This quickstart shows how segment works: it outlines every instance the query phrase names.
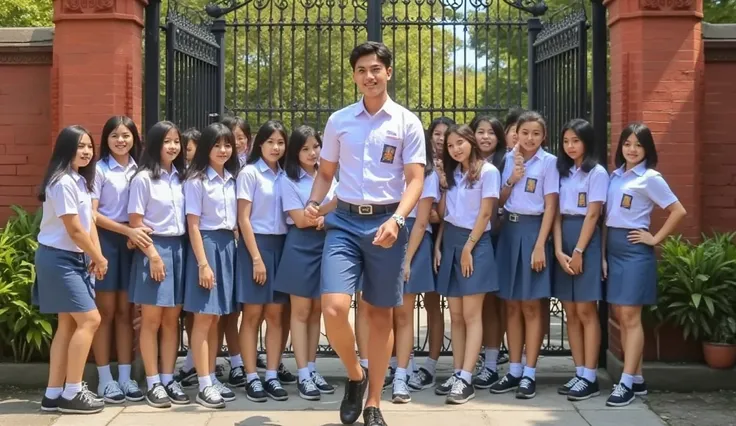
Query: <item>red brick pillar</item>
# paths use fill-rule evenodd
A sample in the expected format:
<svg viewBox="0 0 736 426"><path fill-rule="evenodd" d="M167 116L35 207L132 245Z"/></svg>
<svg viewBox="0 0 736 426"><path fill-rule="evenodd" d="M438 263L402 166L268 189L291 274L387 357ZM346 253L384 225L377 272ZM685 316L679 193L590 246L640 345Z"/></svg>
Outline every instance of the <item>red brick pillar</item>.
<svg viewBox="0 0 736 426"><path fill-rule="evenodd" d="M60 129L71 124L81 124L91 132L98 144L103 123L112 115L129 115L140 127L142 103L142 36L144 8L148 0L54 0L55 35L53 49L53 64L51 80L51 96L52 142Z"/></svg>
<svg viewBox="0 0 736 426"><path fill-rule="evenodd" d="M61 128L74 124L82 125L92 133L96 143L100 144L101 130L106 120L112 115L125 115L131 117L140 128L142 104L142 58L143 16L147 0L54 0L54 12L55 32L53 47L53 62L51 74L51 138L52 144ZM116 360L114 342L110 359Z"/></svg>
<svg viewBox="0 0 736 426"><path fill-rule="evenodd" d="M610 31L611 158L612 163L621 130L631 121L642 121L652 129L659 154L658 170L662 172L665 178L688 211L688 216L677 231L689 238L697 239L700 234L701 208L699 204L701 187L700 158L700 114L702 106L704 55L701 26L703 5L701 0L604 0L608 13L608 24ZM617 324L609 324L609 347L617 356L621 355ZM666 216L660 211L655 213L652 224L658 230Z"/></svg>

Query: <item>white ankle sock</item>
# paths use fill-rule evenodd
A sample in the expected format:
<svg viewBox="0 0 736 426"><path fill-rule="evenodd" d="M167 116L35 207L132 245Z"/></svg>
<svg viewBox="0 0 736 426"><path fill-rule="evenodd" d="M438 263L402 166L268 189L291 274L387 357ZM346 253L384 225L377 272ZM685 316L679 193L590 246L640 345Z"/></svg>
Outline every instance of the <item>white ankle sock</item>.
<svg viewBox="0 0 736 426"><path fill-rule="evenodd" d="M302 368L298 369L299 383L309 380L311 377L310 372L308 367L304 367L306 368Z"/></svg>
<svg viewBox="0 0 736 426"><path fill-rule="evenodd" d="M436 374L436 370L437 362L439 361L427 357L424 364L424 368L433 376L437 375Z"/></svg>
<svg viewBox="0 0 736 426"><path fill-rule="evenodd" d="M45 397L53 400L59 398L62 394L65 388L61 387L47 387L45 393Z"/></svg>
<svg viewBox="0 0 736 426"><path fill-rule="evenodd" d="M146 377L147 387L148 390L153 389L154 385L161 382L160 376L158 375L154 375L156 376L148 376Z"/></svg>
<svg viewBox="0 0 736 426"><path fill-rule="evenodd" d="M193 368L194 368L192 351L190 349L187 353L184 364L183 363L182 369L187 372Z"/></svg>
<svg viewBox="0 0 736 426"><path fill-rule="evenodd" d="M590 369L584 368L583 378L589 382L594 383L596 380L596 370L594 369Z"/></svg>
<svg viewBox="0 0 736 426"><path fill-rule="evenodd" d="M173 374L160 374L160 378L163 385L165 386L169 384L169 383L173 381Z"/></svg>
<svg viewBox="0 0 736 426"><path fill-rule="evenodd" d="M129 364L120 364L119 366L118 364L119 379L119 383L122 384L129 382L131 379L131 365Z"/></svg>
<svg viewBox="0 0 736 426"><path fill-rule="evenodd" d="M110 365L108 364L109 365L99 366L97 368L99 378L99 382L102 387L108 383L114 381L114 380L111 373Z"/></svg>
<svg viewBox="0 0 736 426"><path fill-rule="evenodd" d="M81 382L79 383L66 383L66 384L61 396L67 400L72 400L76 395L76 394L80 392L82 388Z"/></svg>
<svg viewBox="0 0 736 426"><path fill-rule="evenodd" d="M579 377L583 377L585 367L583 366L576 366L576 376Z"/></svg>
<svg viewBox="0 0 736 426"><path fill-rule="evenodd" d="M499 352L499 348L485 348L485 367L492 371L497 371L497 361Z"/></svg>
<svg viewBox="0 0 736 426"><path fill-rule="evenodd" d="M203 391L207 386L212 386L212 382L211 379L209 375L202 377L198 377L198 379L199 391Z"/></svg>
<svg viewBox="0 0 736 426"><path fill-rule="evenodd" d="M231 368L243 367L243 364L242 357L240 354L236 354L238 355L230 356L230 360Z"/></svg>
<svg viewBox="0 0 736 426"><path fill-rule="evenodd" d="M316 372L316 363L314 362L308 362L308 369L311 376L311 373Z"/></svg>

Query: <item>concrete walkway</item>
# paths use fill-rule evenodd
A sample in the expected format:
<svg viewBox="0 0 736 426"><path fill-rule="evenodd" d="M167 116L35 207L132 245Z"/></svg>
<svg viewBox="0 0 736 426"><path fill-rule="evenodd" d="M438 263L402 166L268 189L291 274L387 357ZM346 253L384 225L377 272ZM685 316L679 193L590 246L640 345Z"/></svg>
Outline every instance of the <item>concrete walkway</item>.
<svg viewBox="0 0 736 426"><path fill-rule="evenodd" d="M602 395L587 401L572 403L556 393L556 386L571 376L571 361L565 357L550 357L540 359L537 395L533 400L525 401L515 399L512 394L492 395L487 391L477 391L475 399L462 406L445 406L443 397L436 396L431 389L412 394L413 402L403 405L396 405L386 400L381 408L390 426L478 426L487 425L534 426L554 425L577 426L598 425L602 426L613 425L659 426L665 424L639 399L629 407L613 409L604 406L610 387L610 380L601 372ZM343 394L344 371L338 359L318 359L318 369L338 387L336 394L323 397L320 402L307 402L297 396L296 386L285 386L290 395L290 401L258 404L248 401L242 390L237 390L238 399L223 410L207 410L195 404L163 410L153 409L142 403L106 407L102 413L89 416L62 416L39 413L41 391L6 390L0 393L0 426L250 426L339 426L338 407ZM443 378L450 374L450 359L442 357L438 367L438 375ZM295 371L292 359L284 359L287 366ZM385 391L384 399L390 398L390 392ZM194 401L194 390L188 394Z"/></svg>

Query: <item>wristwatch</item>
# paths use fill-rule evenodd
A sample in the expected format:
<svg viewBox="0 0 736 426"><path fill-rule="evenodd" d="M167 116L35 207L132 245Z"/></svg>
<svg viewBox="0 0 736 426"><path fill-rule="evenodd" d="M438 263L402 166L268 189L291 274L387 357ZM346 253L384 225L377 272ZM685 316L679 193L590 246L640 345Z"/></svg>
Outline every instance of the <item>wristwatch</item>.
<svg viewBox="0 0 736 426"><path fill-rule="evenodd" d="M392 217L396 222L399 228L400 229L404 228L405 224L405 219L404 217L397 214L393 214Z"/></svg>
<svg viewBox="0 0 736 426"><path fill-rule="evenodd" d="M313 200L309 200L306 204L305 208L311 205L312 205L316 208L319 208L320 205L317 201Z"/></svg>
<svg viewBox="0 0 736 426"><path fill-rule="evenodd" d="M514 184L510 183L508 179L507 180L504 184L505 189L506 188L510 188L514 186Z"/></svg>

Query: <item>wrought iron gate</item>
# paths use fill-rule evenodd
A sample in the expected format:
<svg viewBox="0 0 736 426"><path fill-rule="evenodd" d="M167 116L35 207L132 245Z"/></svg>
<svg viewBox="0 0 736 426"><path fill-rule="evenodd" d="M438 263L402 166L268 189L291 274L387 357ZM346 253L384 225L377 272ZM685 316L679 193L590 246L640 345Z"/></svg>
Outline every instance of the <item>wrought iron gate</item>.
<svg viewBox="0 0 736 426"><path fill-rule="evenodd" d="M389 88L392 98L418 114L426 126L433 118L444 115L466 124L476 113L502 117L512 107L536 108L548 118L552 151L556 152L559 129L568 119L589 116L587 85L587 20L582 1L572 0L565 10L573 12L562 19L544 19L548 6L541 0L212 0L203 9L183 14L175 0L168 0L165 27L166 49L161 49L158 42L161 0L149 0L146 19L146 129L159 119L161 107L167 117L182 127L201 127L227 113L240 115L255 127L269 118L279 118L290 128L304 123L321 129L331 113L359 98L347 60L353 47L365 40L382 40L394 53L393 75ZM550 300L550 323L542 354L569 354L563 310L560 301ZM422 298L418 298L415 317L417 353L427 353L428 346ZM160 57L165 58L165 91L160 93ZM325 338L320 353L333 354ZM446 335L442 352L449 353L450 341ZM597 78L605 91L605 70ZM600 0L593 0L594 6L604 10Z"/></svg>

